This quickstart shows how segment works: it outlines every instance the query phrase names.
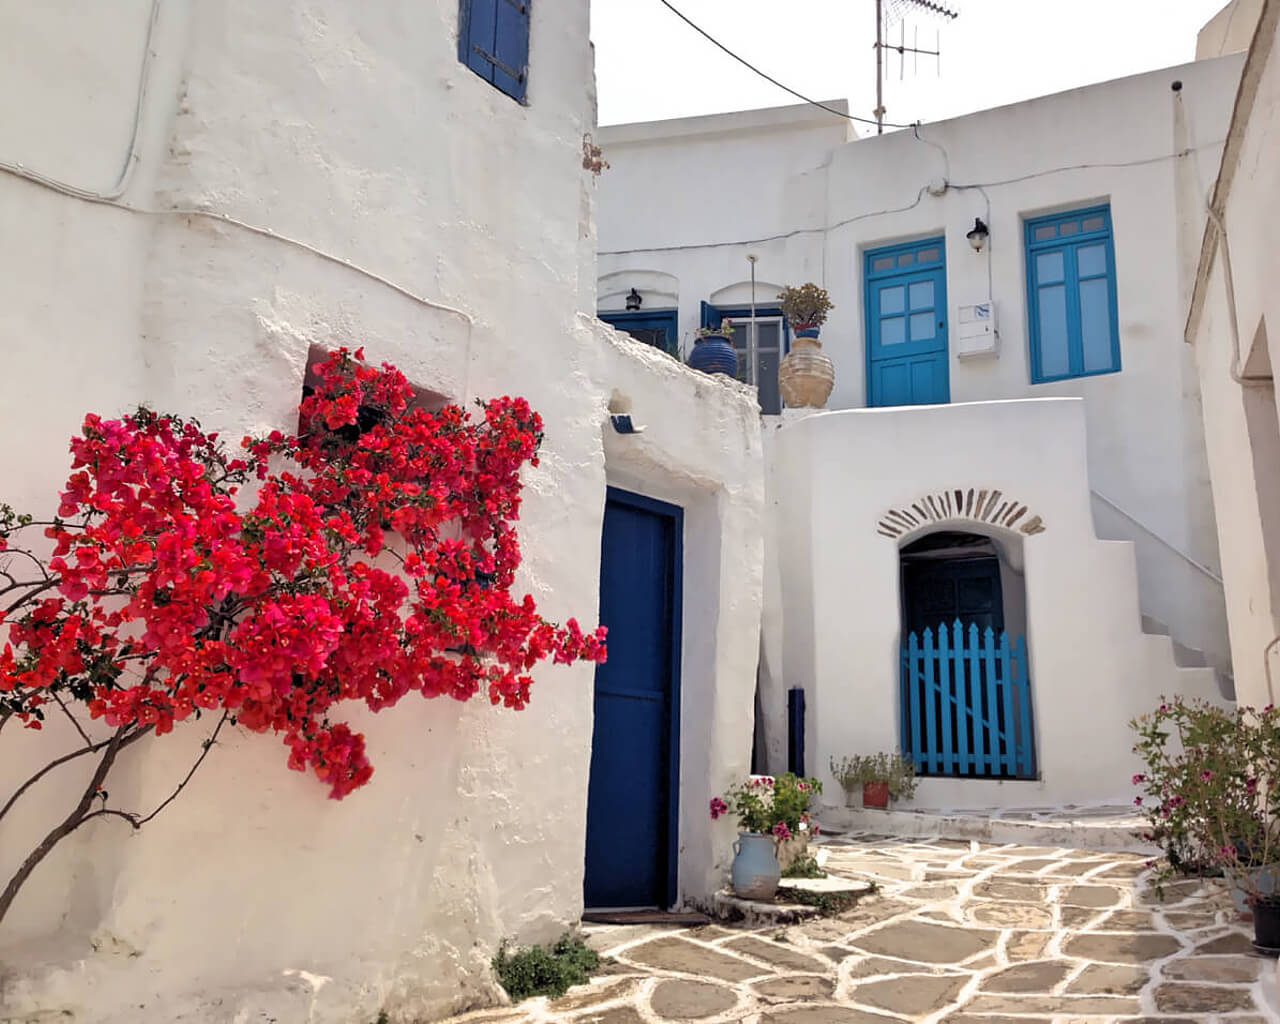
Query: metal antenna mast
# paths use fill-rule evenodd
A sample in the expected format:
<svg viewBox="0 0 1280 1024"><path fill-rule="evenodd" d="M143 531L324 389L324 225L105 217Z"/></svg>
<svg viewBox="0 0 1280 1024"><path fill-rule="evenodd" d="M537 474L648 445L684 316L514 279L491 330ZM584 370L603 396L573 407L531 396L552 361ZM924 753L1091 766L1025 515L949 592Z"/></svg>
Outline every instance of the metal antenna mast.
<svg viewBox="0 0 1280 1024"><path fill-rule="evenodd" d="M905 38L896 46L884 40L886 0L875 0L876 30L876 107L874 114L877 125L877 134L883 134L884 116L886 112L883 100L884 70L884 52L886 48L897 50L900 57L900 65L906 53L930 55L940 58L940 44L935 51L905 46ZM960 14L948 0L887 0L891 17L904 17L908 11L916 10L948 20L956 19Z"/></svg>

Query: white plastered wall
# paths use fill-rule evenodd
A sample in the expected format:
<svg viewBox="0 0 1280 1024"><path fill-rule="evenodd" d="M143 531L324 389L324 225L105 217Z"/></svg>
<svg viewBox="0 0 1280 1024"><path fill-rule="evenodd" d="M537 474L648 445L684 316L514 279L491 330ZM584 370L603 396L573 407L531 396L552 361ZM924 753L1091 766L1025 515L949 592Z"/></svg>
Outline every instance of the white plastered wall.
<svg viewBox="0 0 1280 1024"><path fill-rule="evenodd" d="M1099 536L1135 544L1143 614L1151 630L1163 629L1225 673L1231 668L1213 512L1196 370L1180 336L1195 252L1204 221L1203 200L1218 160L1242 60L1239 54L1100 84L931 125L847 142L831 142L843 126L800 107L600 129L598 136L613 166L601 183L600 272L623 295L629 274L663 274L667 292L678 294L680 331L687 347L702 301L730 289L741 297L753 253L760 281L823 283L836 306L822 333L823 348L835 363L836 383L828 408L853 409L865 405L862 259L867 248L944 234L950 319L954 330L960 305L993 300L999 333L997 356L960 361L951 335L950 396L953 402L1076 396L1084 401L1094 522ZM1120 373L1031 385L1026 331L1024 218L1101 202L1110 203L1114 230L1122 369ZM773 677L781 614L777 598L786 581L770 570L766 592L762 681L769 709L769 768L785 768L785 689L805 680ZM975 255L964 236L979 216L992 231L986 253ZM754 168L748 179L726 178L709 148L714 142L726 166ZM790 128L777 124L789 112Z"/></svg>
<svg viewBox="0 0 1280 1024"><path fill-rule="evenodd" d="M702 628L685 630L687 727L717 738L698 749L682 833L681 894L701 900L717 885L727 843L693 807L745 766L750 748L749 706L759 612L760 438L748 396L637 349L594 321L593 178L580 168L582 135L593 122L586 0L556 0L533 10L528 106L516 105L456 61L456 0L354 7L339 0L216 1L160 6L136 165L125 201L156 216L91 204L0 173L0 231L24 241L23 259L0 276L0 319L8 370L0 379L0 416L15 443L0 450L1 499L47 512L68 470L65 442L87 410L111 414L143 402L192 416L226 436L292 426L310 348L364 345L371 359L395 362L415 385L457 401L514 392L527 397L547 423L541 466L527 474L521 528L524 561L519 580L549 618L594 622L598 599L599 541L606 483L616 471L639 489L671 490L721 560L721 578L688 580L685 604ZM176 803L135 837L119 822L95 822L38 868L0 932L5 1011L104 1024L264 1018L326 1022L424 1020L496 998L488 962L499 940L550 941L580 915L593 669L580 665L541 668L526 712L412 699L378 717L352 709L352 726L365 732L376 773L369 787L336 804L314 779L286 770L284 748L271 737L228 734ZM0 85L29 101L0 108L0 155L87 189L107 189L125 153L150 5L137 0L105 10L74 0L36 6L0 1ZM205 732L198 724L125 759L110 792L119 806L153 808L187 769ZM72 773L48 783L0 835L0 871L6 878L79 781ZM643 436L642 461L605 434L608 400L622 386L656 425ZM53 727L0 752L3 790L70 740ZM204 210L242 222L167 211Z"/></svg>
<svg viewBox="0 0 1280 1024"><path fill-rule="evenodd" d="M953 529L990 535L1012 552L1021 547L1039 779L1030 783L924 779L914 799L915 806L942 808L1043 805L1124 799L1135 763L1128 721L1170 695L1218 696L1210 670L1177 668L1168 639L1141 633L1133 548L1128 543L1096 540L1089 506L1084 404L1079 398L819 413L797 419L771 438L784 582L782 665L788 678L808 679L807 751L824 784L823 804L838 807L842 793L828 771L829 758L895 748L899 742L899 546L933 530ZM879 528L888 513L952 490L1001 491L1000 502L1015 502L1029 510L1010 529L966 516L945 515L892 536ZM1039 516L1044 531L1025 534L1022 527Z"/></svg>
<svg viewBox="0 0 1280 1024"><path fill-rule="evenodd" d="M1274 7L1263 15L1262 35L1245 69L1242 95L1248 94L1247 109L1238 108L1219 185L1226 242L1216 237L1200 263L1197 294L1188 323L1187 338L1194 350L1201 382L1209 462L1218 520L1237 693L1241 702L1260 706L1274 702L1280 659L1272 642L1280 631L1280 487L1275 471L1280 464L1280 433L1276 429L1275 384L1265 380L1280 362L1280 295L1272 253L1280 214L1275 168L1280 155L1280 67L1275 48L1277 14ZM1232 378L1236 376L1262 379L1259 384L1245 385ZM1268 680L1268 647L1272 680ZM1225 262L1229 250L1230 276Z"/></svg>

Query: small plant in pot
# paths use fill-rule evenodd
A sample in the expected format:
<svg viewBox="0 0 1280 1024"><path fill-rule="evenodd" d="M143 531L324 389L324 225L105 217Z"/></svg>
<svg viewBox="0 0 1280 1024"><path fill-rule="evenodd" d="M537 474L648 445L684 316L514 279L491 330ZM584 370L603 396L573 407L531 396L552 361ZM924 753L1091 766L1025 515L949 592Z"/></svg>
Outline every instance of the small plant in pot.
<svg viewBox="0 0 1280 1024"><path fill-rule="evenodd" d="M846 793L846 801L851 807L855 796L860 790L863 808L887 809L890 801L912 797L917 784L914 763L899 752L888 753L882 752L870 755L856 755L837 762L833 757L830 762L831 772L840 782Z"/></svg>
<svg viewBox="0 0 1280 1024"><path fill-rule="evenodd" d="M1134 803L1144 808L1153 825L1145 836L1165 843L1165 856L1155 878L1157 888L1176 874L1224 874L1237 912L1253 915L1256 948L1270 955L1280 954L1280 710L1270 706L1261 711L1248 707L1226 709L1202 702L1163 702L1156 711L1133 722L1140 736L1134 750L1143 758L1146 770L1133 776L1133 782L1144 790Z"/></svg>
<svg viewBox="0 0 1280 1024"><path fill-rule="evenodd" d="M798 286L786 286L778 295L779 306L798 337L818 337L819 330L834 307L826 290L811 282Z"/></svg>
<svg viewBox="0 0 1280 1024"><path fill-rule="evenodd" d="M737 374L738 366L737 353L732 343L732 338L734 331L731 321L725 319L717 326L704 326L696 331L694 349L689 354L687 362L690 367L710 374L721 373L732 377Z"/></svg>
<svg viewBox="0 0 1280 1024"><path fill-rule="evenodd" d="M755 776L729 790L723 798L717 797L710 800L710 814L713 820L732 812L738 819L739 836L733 847L735 854L731 873L734 894L744 899L767 900L774 898L782 870L778 857L780 846L798 837L804 837L816 831L816 825L811 821L808 806L813 795L821 792L821 783L811 778L799 778L790 772L780 776ZM804 851L804 844L793 845L789 857L800 856Z"/></svg>

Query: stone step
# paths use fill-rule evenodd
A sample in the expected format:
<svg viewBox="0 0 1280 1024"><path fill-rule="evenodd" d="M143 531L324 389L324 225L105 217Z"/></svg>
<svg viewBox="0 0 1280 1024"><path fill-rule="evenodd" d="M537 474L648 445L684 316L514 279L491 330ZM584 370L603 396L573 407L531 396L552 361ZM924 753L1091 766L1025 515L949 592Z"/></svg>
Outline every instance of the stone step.
<svg viewBox="0 0 1280 1024"><path fill-rule="evenodd" d="M711 914L721 921L740 922L750 927L762 927L791 924L848 909L860 898L874 890L870 883L830 876L822 878L782 878L777 895L773 901L748 900L737 896L727 886L713 895Z"/></svg>

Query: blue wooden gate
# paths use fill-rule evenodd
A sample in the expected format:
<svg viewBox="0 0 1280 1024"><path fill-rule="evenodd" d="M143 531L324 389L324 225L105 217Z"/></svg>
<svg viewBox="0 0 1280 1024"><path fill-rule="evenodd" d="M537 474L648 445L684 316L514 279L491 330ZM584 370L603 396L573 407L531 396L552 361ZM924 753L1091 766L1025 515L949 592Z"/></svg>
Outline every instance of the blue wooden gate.
<svg viewBox="0 0 1280 1024"><path fill-rule="evenodd" d="M949 402L948 336L946 326L947 305L943 239L938 239L870 251L865 256L868 406L894 406L918 404L944 404Z"/></svg>
<svg viewBox="0 0 1280 1024"><path fill-rule="evenodd" d="M596 670L585 855L584 902L590 908L668 907L676 898L679 726L682 512L681 508L609 487L605 511L601 554L600 622L608 627L608 660Z"/></svg>
<svg viewBox="0 0 1280 1024"><path fill-rule="evenodd" d="M968 630L958 619L951 625L909 633L901 651L901 747L920 775L932 776L1034 779L1037 775L1025 639L969 623Z"/></svg>

